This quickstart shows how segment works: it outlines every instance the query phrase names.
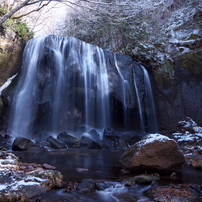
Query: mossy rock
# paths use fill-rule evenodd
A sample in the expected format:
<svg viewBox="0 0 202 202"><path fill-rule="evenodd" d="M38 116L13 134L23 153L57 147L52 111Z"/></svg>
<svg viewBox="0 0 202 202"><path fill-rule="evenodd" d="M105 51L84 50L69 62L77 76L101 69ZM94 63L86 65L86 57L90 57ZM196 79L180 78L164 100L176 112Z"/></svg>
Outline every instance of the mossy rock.
<svg viewBox="0 0 202 202"><path fill-rule="evenodd" d="M123 180L122 183L125 186L131 186L135 184L149 184L153 182L153 181L157 181L160 180L160 176L159 178L158 174L153 174L155 175L143 175L135 176L135 177Z"/></svg>

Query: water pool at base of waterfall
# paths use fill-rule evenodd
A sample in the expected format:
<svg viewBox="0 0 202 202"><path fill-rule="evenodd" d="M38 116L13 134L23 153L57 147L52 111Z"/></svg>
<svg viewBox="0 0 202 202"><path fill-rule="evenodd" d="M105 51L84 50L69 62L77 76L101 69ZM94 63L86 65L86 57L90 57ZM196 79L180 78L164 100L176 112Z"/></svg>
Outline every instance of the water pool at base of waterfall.
<svg viewBox="0 0 202 202"><path fill-rule="evenodd" d="M79 183L85 179L92 179L97 182L115 182L114 186L101 191L97 191L88 193L80 193L76 192L72 193L68 193L63 190L53 190L39 196L38 198L45 198L48 202L67 201L102 202L108 201L112 202L137 201L142 202L146 202L150 199L143 193L152 186L150 185L139 185L137 184L130 187L125 187L121 185L121 181L128 178L134 177L136 173L123 174L121 171L121 167L119 163L119 159L123 152L124 151L112 150L69 150L67 151L53 151L41 154L33 154L25 152L15 152L15 155L19 157L22 162L33 163L37 163L41 164L46 163L56 167L62 174L65 182L75 182ZM202 172L187 166L182 166L182 175L179 175L178 180L171 180L169 176L162 176L161 180L158 183L159 186L169 185L170 183L177 184L183 183L188 184L201 184L202 180Z"/></svg>

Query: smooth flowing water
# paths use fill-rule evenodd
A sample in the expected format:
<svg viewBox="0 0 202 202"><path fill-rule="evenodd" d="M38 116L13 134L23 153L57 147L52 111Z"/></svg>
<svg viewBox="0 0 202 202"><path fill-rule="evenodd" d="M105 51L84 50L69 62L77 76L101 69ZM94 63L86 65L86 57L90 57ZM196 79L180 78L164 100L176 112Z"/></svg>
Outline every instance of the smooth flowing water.
<svg viewBox="0 0 202 202"><path fill-rule="evenodd" d="M124 117L124 124L125 128L127 128L126 125L127 127L127 122L130 121L129 118L129 107L130 109L129 102L129 84L127 80L127 79L124 78L122 74L118 65L118 60L117 62L116 54L114 54L114 56L115 66L117 70L121 80L121 85L122 95L123 109L124 113L123 111Z"/></svg>

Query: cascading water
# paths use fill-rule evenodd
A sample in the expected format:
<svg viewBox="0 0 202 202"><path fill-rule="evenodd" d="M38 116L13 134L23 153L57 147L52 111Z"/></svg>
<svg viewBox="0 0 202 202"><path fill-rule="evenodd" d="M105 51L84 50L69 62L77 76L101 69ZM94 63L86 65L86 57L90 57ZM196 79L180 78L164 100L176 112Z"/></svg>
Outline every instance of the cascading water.
<svg viewBox="0 0 202 202"><path fill-rule="evenodd" d="M130 107L129 106L129 86L128 82L123 76L119 68L118 64L115 53L114 56L115 66L117 70L121 80L122 94L123 109L124 113L124 125L126 128L127 124L128 120L129 122L129 117L127 116L129 116L128 112Z"/></svg>
<svg viewBox="0 0 202 202"><path fill-rule="evenodd" d="M149 77L148 73L145 68L141 65L142 70L143 70L144 75L145 91L146 95L145 104L146 114L148 125L148 131L152 132L156 132L158 129L156 115L155 107L154 102L153 94Z"/></svg>
<svg viewBox="0 0 202 202"><path fill-rule="evenodd" d="M31 130L31 126L33 121L34 113L34 98L36 94L36 88L34 80L35 82L36 73L38 58L42 53L41 54L42 49L40 49L41 45L41 42L42 44L44 40L45 39L41 38L40 39L35 42L37 43L33 43L29 42L24 52L24 56L22 57L26 58L26 62L24 62L22 69L22 74L24 78L25 79L21 79L18 85L16 93L14 97L13 98L13 104L11 112L12 112L10 125L9 130L9 131L13 136L24 135L24 136L28 135Z"/></svg>
<svg viewBox="0 0 202 202"><path fill-rule="evenodd" d="M112 127L124 130L137 130L142 131L146 122L148 130L153 129L150 126L155 123L154 118L155 114L151 88L148 75L145 69L140 65L132 61L124 56L119 55L119 59L115 54L103 50L96 46L88 44L72 37L66 38L55 36L47 36L34 38L27 43L24 53L22 70L19 79L12 101L10 122L8 128L8 132L13 136L29 136L37 134L43 131L53 134L57 134L63 131L78 132L78 126L86 126L83 132L87 132L91 129L94 128L100 131L107 127ZM144 85L144 94L138 88ZM137 70L143 73L136 73ZM124 63L122 60L129 61ZM149 123L150 119L154 122ZM140 121L137 120L139 116Z"/></svg>
<svg viewBox="0 0 202 202"><path fill-rule="evenodd" d="M155 108L153 94L151 86L151 84L148 73L144 67L145 66L139 65L140 67L140 69L143 73L142 84L144 87L144 99L141 98L142 91L141 93L137 85L137 76L135 72L135 67L133 68L134 86L137 97L137 100L139 112L140 126L140 130L142 134L145 134L145 132L157 132L158 130ZM146 130L145 126L147 126L147 130Z"/></svg>

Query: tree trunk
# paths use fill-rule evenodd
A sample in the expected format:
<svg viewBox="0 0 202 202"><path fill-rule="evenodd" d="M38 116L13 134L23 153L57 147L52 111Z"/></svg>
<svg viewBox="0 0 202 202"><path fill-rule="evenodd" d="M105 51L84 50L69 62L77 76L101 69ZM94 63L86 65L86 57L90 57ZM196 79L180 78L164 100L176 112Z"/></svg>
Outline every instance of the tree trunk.
<svg viewBox="0 0 202 202"><path fill-rule="evenodd" d="M0 20L0 25L1 25L15 13L22 8L27 5L28 2L32 0L25 0L25 1L18 5L10 11L3 16Z"/></svg>

